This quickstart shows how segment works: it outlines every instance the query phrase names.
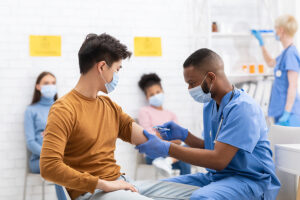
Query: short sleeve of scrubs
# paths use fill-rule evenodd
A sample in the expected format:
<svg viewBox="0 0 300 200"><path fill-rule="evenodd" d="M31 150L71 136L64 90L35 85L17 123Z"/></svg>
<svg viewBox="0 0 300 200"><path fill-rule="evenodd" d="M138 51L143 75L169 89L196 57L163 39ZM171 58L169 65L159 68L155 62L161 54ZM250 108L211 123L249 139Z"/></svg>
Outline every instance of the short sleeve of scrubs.
<svg viewBox="0 0 300 200"><path fill-rule="evenodd" d="M224 120L221 128L219 133L217 141L228 144L251 153L254 149L260 137L259 115L256 112L254 106L247 102L239 102L231 107L226 116L224 111Z"/></svg>
<svg viewBox="0 0 300 200"><path fill-rule="evenodd" d="M293 48L291 49L286 53L285 58L285 69L289 71L289 70L297 72L299 72L300 68L299 63L300 65L300 59L297 51L296 48Z"/></svg>

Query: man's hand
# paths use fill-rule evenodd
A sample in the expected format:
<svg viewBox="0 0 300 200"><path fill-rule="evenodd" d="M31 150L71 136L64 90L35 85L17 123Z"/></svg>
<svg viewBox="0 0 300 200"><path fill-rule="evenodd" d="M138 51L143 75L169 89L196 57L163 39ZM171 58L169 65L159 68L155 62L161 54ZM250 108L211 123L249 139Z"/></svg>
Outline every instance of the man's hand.
<svg viewBox="0 0 300 200"><path fill-rule="evenodd" d="M105 192L111 192L119 190L131 190L133 192L138 192L136 188L131 184L123 180L109 181L104 180L100 179L99 178L96 188L97 189L103 190Z"/></svg>
<svg viewBox="0 0 300 200"><path fill-rule="evenodd" d="M154 159L160 157L167 157L169 153L170 143L171 142L164 141L158 138L157 136L147 132L146 130L143 131L144 135L148 138L148 141L142 144L136 146L136 149L138 149L140 153L144 153L148 155L150 158Z"/></svg>
<svg viewBox="0 0 300 200"><path fill-rule="evenodd" d="M170 121L158 127L163 128L162 130L157 130L160 132L160 133L163 139L166 140L170 141L173 140L178 140L185 141L188 135L188 130L180 126L174 122L172 121ZM164 129L170 129L168 130L163 130Z"/></svg>

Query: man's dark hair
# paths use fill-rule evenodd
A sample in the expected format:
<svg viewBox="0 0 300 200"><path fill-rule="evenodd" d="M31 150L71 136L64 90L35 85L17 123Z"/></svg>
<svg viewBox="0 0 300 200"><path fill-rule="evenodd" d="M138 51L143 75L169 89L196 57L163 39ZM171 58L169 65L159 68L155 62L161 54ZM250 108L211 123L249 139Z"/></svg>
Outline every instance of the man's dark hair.
<svg viewBox="0 0 300 200"><path fill-rule="evenodd" d="M184 63L183 66L185 68L192 66L199 69L203 67L204 68L213 68L217 66L223 66L223 62L221 58L218 54L211 50L206 48L203 48L196 51L187 58Z"/></svg>
<svg viewBox="0 0 300 200"><path fill-rule="evenodd" d="M139 86L142 91L146 92L147 89L152 86L157 84L158 85L161 87L161 80L158 75L154 73L149 73L151 74L146 74L142 75L141 79L140 80L138 83Z"/></svg>
<svg viewBox="0 0 300 200"><path fill-rule="evenodd" d="M125 45L120 43L120 41L113 37L105 33L104 33L100 35L92 34L88 34L79 51L78 54L80 70L81 75L82 74L86 74L94 65L96 63L100 61L105 61L109 67L110 66L111 66L113 62L119 61L121 59L131 58L130 57L132 53L128 51L126 46Z"/></svg>

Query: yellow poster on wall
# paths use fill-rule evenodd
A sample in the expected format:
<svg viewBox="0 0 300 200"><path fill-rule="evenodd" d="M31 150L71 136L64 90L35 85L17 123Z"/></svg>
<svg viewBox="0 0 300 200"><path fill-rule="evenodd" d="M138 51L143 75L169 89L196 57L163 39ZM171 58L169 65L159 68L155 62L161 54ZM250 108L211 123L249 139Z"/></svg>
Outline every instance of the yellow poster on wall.
<svg viewBox="0 0 300 200"><path fill-rule="evenodd" d="M138 57L141 56L151 57L152 56L162 56L161 38L159 37L135 37L134 40L134 55Z"/></svg>
<svg viewBox="0 0 300 200"><path fill-rule="evenodd" d="M29 42L30 56L38 57L57 56L61 56L61 36L56 36L36 35L30 35L29 38Z"/></svg>

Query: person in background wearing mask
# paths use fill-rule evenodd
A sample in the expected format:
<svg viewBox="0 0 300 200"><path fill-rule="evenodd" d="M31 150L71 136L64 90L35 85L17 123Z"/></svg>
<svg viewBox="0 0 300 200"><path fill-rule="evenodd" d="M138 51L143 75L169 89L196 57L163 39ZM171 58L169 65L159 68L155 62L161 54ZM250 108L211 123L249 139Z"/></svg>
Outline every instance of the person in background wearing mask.
<svg viewBox="0 0 300 200"><path fill-rule="evenodd" d="M29 168L32 173L40 173L40 157L43 140L44 134L44 130L46 126L48 114L51 106L57 100L56 79L52 73L48 72L42 72L38 77L35 84L34 93L31 105L26 108L25 114L24 125L26 141L28 150L32 153L29 162ZM66 200L66 198L62 187L55 184L56 193L58 200Z"/></svg>
<svg viewBox="0 0 300 200"><path fill-rule="evenodd" d="M152 73L150 74L144 74L141 78L138 84L140 88L144 93L149 103L149 106L142 107L139 112L138 119L139 124L146 130L151 133L160 137L159 133L158 133L154 127L161 124L171 121L178 122L177 117L174 113L163 108L164 97L164 93L162 87L161 80L156 73ZM190 174L191 170L190 164L180 161L170 157L164 158L161 157L154 160L146 155L146 163L150 165L152 164L163 172L164 175L170 176L172 172L172 169L180 169L180 175ZM171 141L177 144L181 144L180 140L175 141Z"/></svg>
<svg viewBox="0 0 300 200"><path fill-rule="evenodd" d="M272 89L268 113L269 116L274 118L275 123L284 126L289 126L300 127L300 96L297 91L298 79L300 68L300 57L296 47L293 43L294 41L294 36L297 31L298 27L296 19L292 16L288 15L284 15L276 19L275 24L276 35L276 39L280 41L284 49L282 53L275 59L271 57L271 56L265 48L263 39L259 32L255 30L252 31L252 33L258 40L262 50L263 56L265 61L269 67L274 67L274 75L275 79L273 84Z"/></svg>
<svg viewBox="0 0 300 200"><path fill-rule="evenodd" d="M183 64L185 81L188 85L189 92L195 101L200 103L204 103L203 114L203 139L198 138L186 129L173 122L167 123L159 127L170 129L160 131L162 138L170 141L179 139L187 144L189 147L180 146L169 142L160 140L157 136L144 132L148 139L147 142L136 147L142 153L147 153L152 159L161 155L152 153L154 147L156 150L168 148L169 155L177 159L197 166L206 167L208 173L199 173L187 175L166 179L165 181L192 185L200 187L198 190L194 191L190 198L191 200L202 199L208 199L221 200L228 199L235 200L248 199L259 200L264 199L271 200L275 200L280 187L280 183L275 173L275 168L272 157L269 140L267 138L267 127L263 112L259 105L245 92L234 87L227 78L224 72L224 65L222 59L214 52L208 49L200 49L189 56Z"/></svg>
<svg viewBox="0 0 300 200"><path fill-rule="evenodd" d="M81 200L100 200L113 199L136 200L145 200L151 198L166 199L164 198L177 199L187 199L197 187L175 183L169 183L158 181L143 182L139 184L134 184L128 177L121 173L120 166L116 164L114 156L117 137L132 144L137 145L145 143L147 139L143 133L150 134L140 126L115 103L107 96L98 96L99 91L103 92L107 94L113 91L117 85L118 81L118 72L122 66L122 60L130 57L131 53L127 49L120 41L107 34L104 33L100 35L90 34L87 36L80 49L78 54L79 60L79 65L81 76L75 88L55 102L49 113L41 155L40 164L42 177L52 182L65 186L72 199ZM152 153L164 157L168 155L167 148L152 149ZM167 141L162 141L164 145L168 145Z"/></svg>

